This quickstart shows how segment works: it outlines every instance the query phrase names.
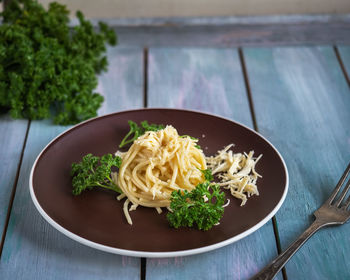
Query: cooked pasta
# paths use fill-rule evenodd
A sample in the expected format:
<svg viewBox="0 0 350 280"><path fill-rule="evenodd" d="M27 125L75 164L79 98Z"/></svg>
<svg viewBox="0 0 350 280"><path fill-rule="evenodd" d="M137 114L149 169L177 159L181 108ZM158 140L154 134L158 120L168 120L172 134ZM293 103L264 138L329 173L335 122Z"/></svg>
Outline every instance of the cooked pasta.
<svg viewBox="0 0 350 280"><path fill-rule="evenodd" d="M118 199L127 198L124 204L123 210L129 224L133 224L128 212L136 209L138 205L149 207L154 207L160 214L162 206L169 208L171 193L175 190L181 189L190 191L196 187L196 185L204 181L204 176L201 171L207 168L205 156L202 150L196 147L197 140L187 136L180 136L175 128L168 125L164 129L157 131L148 131L143 135L136 139L132 145L126 153L117 152L122 158L122 164L117 175L114 178L123 193Z"/></svg>

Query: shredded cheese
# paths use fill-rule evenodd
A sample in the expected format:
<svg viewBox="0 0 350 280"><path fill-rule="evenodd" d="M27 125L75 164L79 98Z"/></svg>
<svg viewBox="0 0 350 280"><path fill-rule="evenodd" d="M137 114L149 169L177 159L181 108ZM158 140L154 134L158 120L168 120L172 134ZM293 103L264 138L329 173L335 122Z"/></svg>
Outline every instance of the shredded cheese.
<svg viewBox="0 0 350 280"><path fill-rule="evenodd" d="M253 157L255 151L250 151L248 154L244 153L234 153L230 150L233 144L230 144L222 150L218 151L217 155L209 157L206 157L207 165L212 171L213 175L217 174L217 176L220 180L219 185L226 189L230 189L231 195L241 200L241 206L246 205L247 199L253 195L259 195L258 189L256 183L258 178L262 176L256 172L255 167L256 164L262 156L261 154L256 158Z"/></svg>

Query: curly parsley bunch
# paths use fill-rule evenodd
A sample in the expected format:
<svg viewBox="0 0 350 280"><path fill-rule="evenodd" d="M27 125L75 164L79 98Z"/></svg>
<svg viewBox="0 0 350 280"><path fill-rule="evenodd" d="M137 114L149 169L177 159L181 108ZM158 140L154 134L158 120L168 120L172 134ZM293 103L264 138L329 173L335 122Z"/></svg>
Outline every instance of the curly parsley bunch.
<svg viewBox="0 0 350 280"><path fill-rule="evenodd" d="M200 230L208 230L216 224L218 224L223 215L224 211L223 204L224 206L225 194L219 190L221 189L218 185L212 184L208 181L205 182L196 186L191 192L178 190L173 192L171 196L171 201L170 208L173 210L167 214L167 218L171 226L176 228L183 227L192 227L196 225Z"/></svg>
<svg viewBox="0 0 350 280"><path fill-rule="evenodd" d="M64 5L53 2L46 11L36 0L13 0L0 15L3 19L0 28L0 106L9 109L12 118L44 119L52 116L56 124L73 124L92 117L96 116L97 111L103 101L103 97L94 91L97 85L97 79L96 74L107 68L107 59L104 55L107 43L116 45L116 36L113 30L103 23L99 23L99 31L95 30L91 23L85 19L82 13L78 11L76 15L79 20L79 25L69 29L69 12Z"/></svg>
<svg viewBox="0 0 350 280"><path fill-rule="evenodd" d="M167 214L167 218L171 226L176 228L183 227L192 227L196 225L200 230L208 230L218 223L223 216L224 212L224 208L225 194L220 189L219 185L211 183L214 178L210 169L202 170L205 180L203 183L197 185L191 192L178 190L173 191L171 195L171 202L170 207L172 211Z"/></svg>

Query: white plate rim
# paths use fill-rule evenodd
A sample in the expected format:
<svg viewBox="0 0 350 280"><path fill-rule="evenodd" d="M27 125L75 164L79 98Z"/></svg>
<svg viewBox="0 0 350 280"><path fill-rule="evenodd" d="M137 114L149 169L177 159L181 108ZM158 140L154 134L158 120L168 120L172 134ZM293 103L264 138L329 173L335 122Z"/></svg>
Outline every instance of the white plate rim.
<svg viewBox="0 0 350 280"><path fill-rule="evenodd" d="M263 226L275 215L282 205L287 195L289 186L289 175L287 166L281 154L273 144L262 135L249 127L241 123L225 117L220 116L215 114L197 110L193 110L172 108L153 107L151 108L144 108L119 111L95 117L79 123L64 131L58 135L48 143L36 158L32 166L29 178L29 187L31 198L37 210L48 223L60 232L72 239L80 243L93 248L103 251L120 255L135 257L158 258L176 257L193 255L208 252L228 245L248 236ZM76 234L71 232L52 219L43 209L35 196L33 184L33 176L36 165L41 156L52 143L65 134L74 129L96 119L106 117L113 115L137 111L146 111L148 110L169 110L189 112L197 113L211 116L232 122L249 130L267 142L275 151L279 157L283 165L286 176L286 180L283 193L280 200L272 211L263 219L252 227L241 233L225 240L214 244L193 249L165 252L155 252L131 250L122 249L104 245L96 242L91 241Z"/></svg>

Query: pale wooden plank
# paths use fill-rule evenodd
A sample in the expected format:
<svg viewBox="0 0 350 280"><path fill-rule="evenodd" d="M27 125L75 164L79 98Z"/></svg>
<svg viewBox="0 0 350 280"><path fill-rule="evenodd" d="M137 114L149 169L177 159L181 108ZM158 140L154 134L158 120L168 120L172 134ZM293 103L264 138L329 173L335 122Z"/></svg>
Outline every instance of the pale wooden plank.
<svg viewBox="0 0 350 280"><path fill-rule="evenodd" d="M252 127L252 122L238 52L234 49L181 49L151 48L149 52L148 103L150 107L162 107L194 109L218 114L241 122ZM278 254L271 221L269 223L253 234L236 243L214 251L203 254L186 257L162 259L147 259L146 278L153 279L169 279L247 279L263 267L265 263Z"/></svg>
<svg viewBox="0 0 350 280"><path fill-rule="evenodd" d="M310 48L245 49L244 54L247 66L258 125L260 132L272 141L280 151L285 159L289 169L290 181L290 189L284 204L276 216L282 247L285 248L313 221L312 214L325 200L331 192L350 159L350 132L349 128L350 118L350 92L332 47L316 47ZM350 250L349 236L350 224L335 228L325 229L315 235L292 259L286 266L288 279L350 279L350 259L347 254Z"/></svg>
<svg viewBox="0 0 350 280"><path fill-rule="evenodd" d="M13 188L16 176L21 154L26 133L28 121L24 120L14 120L7 114L0 117L0 159L1 157L0 166L0 238L2 236L11 197L12 188Z"/></svg>
<svg viewBox="0 0 350 280"><path fill-rule="evenodd" d="M248 16L223 16L217 17L213 16L207 17L158 17L126 18L128 17L120 18L106 18L103 20L111 26L143 27L161 27L170 26L179 27L183 26L187 27L194 26L216 26L220 27L228 25L264 25L268 24L281 25L290 25L292 24L307 25L318 23L330 24L335 23L350 23L350 18L349 14L289 14L291 15L284 14L274 15ZM92 24L97 27L100 19L91 19ZM71 26L77 25L78 21L74 19L70 22Z"/></svg>
<svg viewBox="0 0 350 280"><path fill-rule="evenodd" d="M50 140L68 127L52 125L51 121L33 121L30 128L18 184L0 265L0 279L114 279L119 276L128 279L138 279L140 275L140 259L109 254L86 247L66 237L54 229L42 218L35 208L30 198L28 186L29 173L34 160L41 150ZM141 107L143 103L142 99L143 93L142 85L143 75L142 69L143 59L143 49L126 49L113 48L109 49L110 65L108 73L102 75L100 79L99 91L105 96L106 103L100 111L100 114L126 109Z"/></svg>
<svg viewBox="0 0 350 280"><path fill-rule="evenodd" d="M181 108L199 110L216 114L237 120L251 127L253 126L239 58L237 50L225 49L205 49L185 48L181 49L169 48L151 48L149 52L149 71L148 82L149 86L148 99L148 103L149 107L160 107Z"/></svg>
<svg viewBox="0 0 350 280"><path fill-rule="evenodd" d="M179 46L212 47L253 46L294 45L349 44L350 42L349 30L350 26L350 18L348 14L336 15L273 15L258 17L254 16L240 17L221 17L161 18L105 19L109 25L114 27L117 32L120 39L120 43L124 46L158 47ZM97 26L97 19L93 21Z"/></svg>
<svg viewBox="0 0 350 280"><path fill-rule="evenodd" d="M110 113L116 111L139 108L143 107L143 82L144 78L143 73L143 49L134 47L128 48L109 48L108 56L109 70L108 72L102 74L99 80L99 84L96 91L99 92L105 96L105 101L98 112L99 115Z"/></svg>
<svg viewBox="0 0 350 280"><path fill-rule="evenodd" d="M350 46L339 46L338 48L338 52L339 50L341 60L345 68L347 76L348 81L350 81Z"/></svg>
<svg viewBox="0 0 350 280"><path fill-rule="evenodd" d="M245 24L214 26L209 25L197 26L172 25L169 21L165 26L142 26L136 27L120 26L114 27L119 36L122 46L175 47L229 47L252 46L310 45L329 44L329 42L340 44L350 44L349 28L350 24L341 22L300 24L301 23L283 24Z"/></svg>

